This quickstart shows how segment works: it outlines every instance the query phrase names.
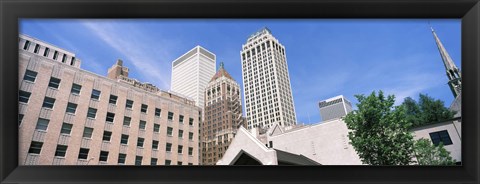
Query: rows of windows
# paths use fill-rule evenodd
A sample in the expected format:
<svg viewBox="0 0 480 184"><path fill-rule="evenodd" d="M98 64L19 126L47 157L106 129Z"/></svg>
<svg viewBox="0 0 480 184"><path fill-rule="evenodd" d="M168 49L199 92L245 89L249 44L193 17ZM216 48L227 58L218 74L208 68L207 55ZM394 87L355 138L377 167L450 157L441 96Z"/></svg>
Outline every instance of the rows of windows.
<svg viewBox="0 0 480 184"><path fill-rule="evenodd" d="M45 57L49 57L51 49L49 47L45 47L45 48L42 55ZM28 40L26 40L23 46L23 50L29 50L31 45L31 42ZM33 52L33 53L38 54L40 54L40 44L35 44L35 46ZM53 60L57 60L58 58L59 52L55 50L52 58ZM65 54L63 54L61 62L64 63L65 63L67 59L67 55ZM71 61L70 65L75 65L75 61L76 61L75 57L71 57Z"/></svg>

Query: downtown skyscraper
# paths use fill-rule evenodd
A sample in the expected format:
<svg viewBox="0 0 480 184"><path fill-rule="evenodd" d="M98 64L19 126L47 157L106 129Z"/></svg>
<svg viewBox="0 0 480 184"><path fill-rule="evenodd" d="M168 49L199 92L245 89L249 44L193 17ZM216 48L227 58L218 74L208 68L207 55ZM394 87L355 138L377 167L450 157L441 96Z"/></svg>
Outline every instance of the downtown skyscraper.
<svg viewBox="0 0 480 184"><path fill-rule="evenodd" d="M281 126L290 126L296 124L296 117L286 57L285 48L272 34L268 28L263 28L253 34L248 38L246 43L242 45L241 56L245 103L246 105L247 129L258 127L270 127L277 123Z"/></svg>

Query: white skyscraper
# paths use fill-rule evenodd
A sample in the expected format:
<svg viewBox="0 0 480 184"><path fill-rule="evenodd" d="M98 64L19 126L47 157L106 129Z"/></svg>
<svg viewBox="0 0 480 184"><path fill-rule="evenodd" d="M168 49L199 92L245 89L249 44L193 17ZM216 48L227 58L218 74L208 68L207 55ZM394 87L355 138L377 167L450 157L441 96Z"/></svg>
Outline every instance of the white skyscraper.
<svg viewBox="0 0 480 184"><path fill-rule="evenodd" d="M345 116L352 111L352 107L351 102L346 99L343 95L340 95L335 97L324 100L319 102L319 108L322 121L326 121L332 119L340 118Z"/></svg>
<svg viewBox="0 0 480 184"><path fill-rule="evenodd" d="M281 126L290 126L296 124L296 117L289 76L285 50L285 47L273 36L268 28L263 28L249 37L247 41L242 47L241 55L242 65L242 70L247 121L249 129L256 127L270 127L277 123Z"/></svg>
<svg viewBox="0 0 480 184"><path fill-rule="evenodd" d="M191 50L181 56L172 62L171 91L175 92L193 99L197 105L203 109L204 105L204 94L205 88L212 77L216 72L216 56L211 52L200 46L196 46Z"/></svg>

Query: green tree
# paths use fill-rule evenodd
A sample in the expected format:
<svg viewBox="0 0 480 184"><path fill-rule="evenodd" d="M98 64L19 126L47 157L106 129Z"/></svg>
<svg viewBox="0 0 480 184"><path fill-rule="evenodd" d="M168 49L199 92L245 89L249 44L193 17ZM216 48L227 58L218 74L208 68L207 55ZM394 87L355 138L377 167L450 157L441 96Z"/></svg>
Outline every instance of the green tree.
<svg viewBox="0 0 480 184"><path fill-rule="evenodd" d="M407 116L406 119L412 126L420 126L431 123L443 121L453 118L455 113L444 106L444 102L440 100L436 100L429 96L424 94L420 94L418 103L410 97L405 98L404 102L402 104L406 111Z"/></svg>
<svg viewBox="0 0 480 184"><path fill-rule="evenodd" d="M419 165L454 165L456 161L456 160L452 159L449 152L444 148L442 143L441 143L437 146L433 145L430 140L428 140L423 138L416 141L414 146L415 152L415 156Z"/></svg>
<svg viewBox="0 0 480 184"><path fill-rule="evenodd" d="M393 107L396 98L392 95L385 97L381 90L377 96L374 90L369 96L359 95L355 95L359 103L357 105L358 109L347 115L344 119L347 126L351 131L348 136L350 138L352 146L354 147L363 163L373 165L407 165L412 163L414 139L407 129L411 126L406 119L406 112L404 106Z"/></svg>

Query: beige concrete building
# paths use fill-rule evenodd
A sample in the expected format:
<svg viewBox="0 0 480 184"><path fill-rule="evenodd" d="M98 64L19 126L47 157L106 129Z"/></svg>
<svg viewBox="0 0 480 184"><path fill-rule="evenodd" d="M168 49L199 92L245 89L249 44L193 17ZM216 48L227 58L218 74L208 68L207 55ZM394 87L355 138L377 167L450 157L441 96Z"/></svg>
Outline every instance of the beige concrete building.
<svg viewBox="0 0 480 184"><path fill-rule="evenodd" d="M19 59L19 165L174 165L199 165L199 122L201 110L194 102L161 90L148 83L142 83L123 75L115 75L115 80L86 71L79 68L79 62L74 63L60 62L33 52L29 49L24 50L22 45L25 41L20 38ZM48 47L52 50L62 50L54 47Z"/></svg>
<svg viewBox="0 0 480 184"><path fill-rule="evenodd" d="M201 151L202 165L213 165L222 157L236 133L239 126L245 126L244 119L242 116L242 108L240 92L240 86L230 75L224 68L223 63L221 63L220 68L210 81L205 90L205 119L202 124L201 129Z"/></svg>

